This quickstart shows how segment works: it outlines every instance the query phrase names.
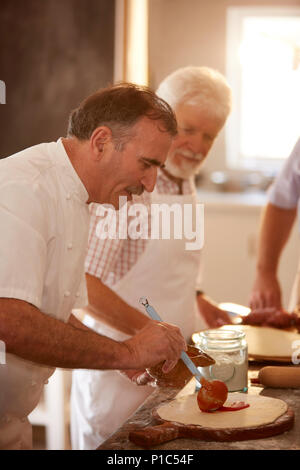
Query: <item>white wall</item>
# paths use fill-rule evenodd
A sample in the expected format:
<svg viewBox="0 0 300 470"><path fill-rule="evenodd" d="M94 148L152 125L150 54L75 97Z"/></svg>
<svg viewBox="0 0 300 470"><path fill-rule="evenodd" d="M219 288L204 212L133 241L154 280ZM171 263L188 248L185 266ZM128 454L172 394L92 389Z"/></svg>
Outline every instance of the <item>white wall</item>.
<svg viewBox="0 0 300 470"><path fill-rule="evenodd" d="M225 75L226 67L225 59L226 55L226 9L230 6L300 6L300 0L149 0L149 74L150 86L155 88L164 77L179 67L190 65L205 65L216 69ZM223 130L216 141L209 158L203 168L206 173L216 169L225 170L225 139Z"/></svg>
<svg viewBox="0 0 300 470"><path fill-rule="evenodd" d="M300 0L149 0L149 68L150 86L156 88L160 81L168 74L180 67L191 65L205 65L216 69L225 75L226 69L226 9L230 6L300 6ZM241 204L239 209L230 206L226 207L217 203L205 205L205 246L203 252L203 261L205 262L203 288L218 301L233 301L247 304L254 276L257 245L257 235L259 228L260 207L251 210ZM286 308L297 263L299 242L298 231L295 226L289 245L283 256L279 273L282 284L284 304ZM203 168L205 173L217 170L225 170L225 136L222 130ZM221 194L219 198L224 199L225 195Z"/></svg>

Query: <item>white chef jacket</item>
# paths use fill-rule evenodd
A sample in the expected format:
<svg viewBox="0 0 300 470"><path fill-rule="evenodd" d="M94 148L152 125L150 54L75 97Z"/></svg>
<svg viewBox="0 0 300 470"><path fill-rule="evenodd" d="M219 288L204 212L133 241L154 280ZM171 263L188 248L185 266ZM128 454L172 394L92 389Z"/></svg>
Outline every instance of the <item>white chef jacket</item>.
<svg viewBox="0 0 300 470"><path fill-rule="evenodd" d="M20 299L32 304L43 312L63 321L68 321L72 308L87 305L87 297L84 273L84 264L89 226L88 193L72 165L65 150L61 138L57 141L34 146L0 161L0 297ZM1 422L17 418L24 419L37 405L45 378L53 373L54 369L37 365L7 353L7 365L0 364L0 430Z"/></svg>
<svg viewBox="0 0 300 470"><path fill-rule="evenodd" d="M269 202L278 207L285 209L290 209L298 207L298 214L300 210L300 138L296 144L291 154L285 163L272 186L269 190L268 195Z"/></svg>

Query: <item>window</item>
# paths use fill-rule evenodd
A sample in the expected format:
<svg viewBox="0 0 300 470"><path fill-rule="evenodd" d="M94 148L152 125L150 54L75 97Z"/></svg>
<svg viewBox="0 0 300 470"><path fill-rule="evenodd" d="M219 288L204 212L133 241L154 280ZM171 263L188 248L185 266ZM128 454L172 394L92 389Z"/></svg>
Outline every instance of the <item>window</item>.
<svg viewBox="0 0 300 470"><path fill-rule="evenodd" d="M226 150L228 166L238 169L275 170L281 166L283 160L288 156L300 134L300 9L290 8L281 9L277 8L241 8L233 7L228 9L227 18L227 74L228 80L233 90L233 111L228 121L226 133Z"/></svg>

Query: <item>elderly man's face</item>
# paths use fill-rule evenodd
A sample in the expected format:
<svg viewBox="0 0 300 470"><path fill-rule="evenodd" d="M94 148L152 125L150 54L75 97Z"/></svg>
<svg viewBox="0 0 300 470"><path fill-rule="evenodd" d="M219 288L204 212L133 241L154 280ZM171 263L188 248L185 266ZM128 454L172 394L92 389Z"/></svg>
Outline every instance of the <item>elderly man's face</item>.
<svg viewBox="0 0 300 470"><path fill-rule="evenodd" d="M173 175L185 179L197 173L213 144L215 139L223 126L224 122L216 118L206 111L202 110L195 105L181 104L175 108L175 112L178 124L178 136L174 139L168 155L166 165L166 169Z"/></svg>
<svg viewBox="0 0 300 470"><path fill-rule="evenodd" d="M106 153L107 171L105 180L99 187L99 202L112 204L117 210L119 207L119 197L124 196L131 200L133 194L141 194L145 190L149 192L153 191L156 182L157 172L157 168L164 165L172 141L172 137L168 133L164 131L161 123L147 118L142 118L133 128L133 137L126 143L120 151L116 150L113 141L109 143L109 148Z"/></svg>

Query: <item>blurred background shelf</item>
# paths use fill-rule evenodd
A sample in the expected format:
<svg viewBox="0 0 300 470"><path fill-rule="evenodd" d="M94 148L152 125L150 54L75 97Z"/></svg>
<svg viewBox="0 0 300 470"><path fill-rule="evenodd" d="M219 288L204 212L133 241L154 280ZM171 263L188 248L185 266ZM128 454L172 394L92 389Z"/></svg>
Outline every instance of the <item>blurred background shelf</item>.
<svg viewBox="0 0 300 470"><path fill-rule="evenodd" d="M204 246L202 251L203 271L203 277L202 290L218 302L232 302L247 306L255 275L255 268L258 245L258 238L261 214L266 201L266 196L263 192L251 193L228 193L197 190L198 201L204 204ZM282 289L283 306L288 309L288 302L297 268L299 256L299 245L298 222L294 227L288 243L282 255L279 267L279 277Z"/></svg>

